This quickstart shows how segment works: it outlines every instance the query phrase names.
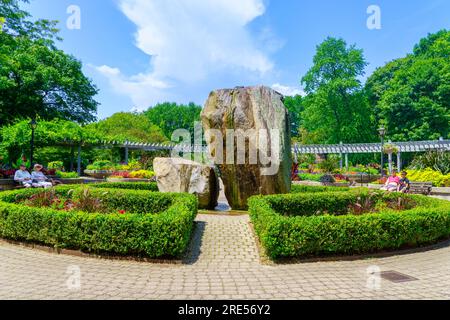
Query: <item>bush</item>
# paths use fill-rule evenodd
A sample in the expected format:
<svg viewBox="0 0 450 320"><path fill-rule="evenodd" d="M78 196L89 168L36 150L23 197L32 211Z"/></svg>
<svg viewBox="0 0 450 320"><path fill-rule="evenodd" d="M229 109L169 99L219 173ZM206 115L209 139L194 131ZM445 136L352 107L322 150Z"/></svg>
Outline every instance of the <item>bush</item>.
<svg viewBox="0 0 450 320"><path fill-rule="evenodd" d="M37 208L19 204L15 202L41 192L39 189L11 191L0 194L0 237L8 239L22 241L28 241L60 248L67 248L90 252L123 255L139 255L153 258L162 257L177 257L185 251L189 243L197 210L197 200L195 196L186 194L164 194L145 191L91 188L92 194L99 197L112 213L106 214L87 213L80 211L67 212L46 208ZM72 189L68 186L55 188L56 193L67 196ZM125 207L127 214L122 214L117 212ZM82 188L75 188L73 193L82 192Z"/></svg>
<svg viewBox="0 0 450 320"><path fill-rule="evenodd" d="M323 174L313 174L305 173L301 173L297 176L303 181L311 181L320 182L320 180L323 176Z"/></svg>
<svg viewBox="0 0 450 320"><path fill-rule="evenodd" d="M99 160L97 161L96 161L92 164L87 166L87 170L95 170L99 171L104 170L114 170L115 168L114 164L110 161L106 160Z"/></svg>
<svg viewBox="0 0 450 320"><path fill-rule="evenodd" d="M438 172L443 175L447 175L450 174L450 152L446 151L430 151L424 154L416 156L412 162L410 168L414 170L423 170L427 169L434 170Z"/></svg>
<svg viewBox="0 0 450 320"><path fill-rule="evenodd" d="M63 170L64 166L63 162L61 161L55 161L53 162L49 162L47 166L48 169L53 169L58 171L59 170Z"/></svg>
<svg viewBox="0 0 450 320"><path fill-rule="evenodd" d="M450 236L450 204L446 201L414 195L375 193L375 200L380 209L377 213L358 215L348 213L349 206L367 198L370 192L357 189L349 192L329 192L266 196L258 196L250 198L249 203L250 216L256 232L268 255L273 259L291 257L299 257L344 254L360 254L376 252L381 250L396 249L433 243ZM399 199L407 199L415 203L415 208L399 212L381 204L395 202Z"/></svg>
<svg viewBox="0 0 450 320"><path fill-rule="evenodd" d="M152 179L155 175L156 174L152 171L146 170L138 170L140 171L135 171L130 173L130 178L145 179Z"/></svg>
<svg viewBox="0 0 450 320"><path fill-rule="evenodd" d="M56 175L58 178L65 179L74 179L79 178L79 176L77 172L70 172L56 171Z"/></svg>
<svg viewBox="0 0 450 320"><path fill-rule="evenodd" d="M321 186L315 186L295 185L295 184L291 186L291 193L310 193L331 192L345 192L350 190L350 188L348 187L341 187Z"/></svg>
<svg viewBox="0 0 450 320"><path fill-rule="evenodd" d="M450 174L444 175L437 171L435 171L431 169L426 169L424 170L406 170L408 174L408 179L414 182L433 182L434 187L450 187Z"/></svg>
<svg viewBox="0 0 450 320"><path fill-rule="evenodd" d="M112 182L108 183L103 183L93 184L92 186L97 188L114 189L118 189L139 190L143 190L157 192L159 191L157 184L158 183L152 182Z"/></svg>

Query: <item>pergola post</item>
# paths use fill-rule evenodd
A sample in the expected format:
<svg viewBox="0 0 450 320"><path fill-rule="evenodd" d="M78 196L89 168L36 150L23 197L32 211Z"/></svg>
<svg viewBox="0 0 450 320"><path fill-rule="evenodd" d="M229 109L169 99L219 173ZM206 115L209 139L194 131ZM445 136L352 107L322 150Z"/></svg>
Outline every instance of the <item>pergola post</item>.
<svg viewBox="0 0 450 320"><path fill-rule="evenodd" d="M73 172L74 170L74 147L72 144L70 151L70 172Z"/></svg>
<svg viewBox="0 0 450 320"><path fill-rule="evenodd" d="M345 164L346 170L348 173L349 169L349 162L348 153L346 153L345 156Z"/></svg>
<svg viewBox="0 0 450 320"><path fill-rule="evenodd" d="M78 146L77 164L77 172L80 177L81 175L81 142Z"/></svg>
<svg viewBox="0 0 450 320"><path fill-rule="evenodd" d="M340 170L344 169L343 168L343 156L342 149L343 143L341 140L340 145Z"/></svg>
<svg viewBox="0 0 450 320"><path fill-rule="evenodd" d="M129 154L128 141L125 141L125 164L127 164L128 166L129 160Z"/></svg>
<svg viewBox="0 0 450 320"><path fill-rule="evenodd" d="M398 171L401 172L402 170L402 166L401 153L402 152L398 151L397 156L397 163Z"/></svg>

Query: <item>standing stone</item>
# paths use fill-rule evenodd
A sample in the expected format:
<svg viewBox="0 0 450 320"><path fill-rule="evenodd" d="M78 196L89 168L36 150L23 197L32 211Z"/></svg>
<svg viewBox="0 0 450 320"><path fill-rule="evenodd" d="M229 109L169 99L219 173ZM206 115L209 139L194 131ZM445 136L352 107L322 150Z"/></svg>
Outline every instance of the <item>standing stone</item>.
<svg viewBox="0 0 450 320"><path fill-rule="evenodd" d="M289 193L291 184L291 173L292 165L289 114L282 101L283 96L277 92L267 87L258 86L256 87L238 87L234 89L217 90L211 93L202 112L202 121L212 157L219 168L225 188L225 193L231 207L235 210L244 210L248 208L247 201L249 197L261 194L265 195L272 194ZM254 131L245 140L245 162L239 164L237 160L238 148L238 138L229 135L231 128L236 133L238 129L248 132ZM273 161L279 163L279 168L275 173L270 175L262 174L268 166L263 164L261 160L260 152L270 155ZM258 161L250 161L250 150L256 149L258 153ZM279 133L279 139L278 144L273 134L273 129L277 129ZM208 132L220 132L220 136L208 137ZM262 132L267 134L268 139L263 139L258 135ZM234 140L234 146L229 147L230 140ZM278 148L278 154L274 150Z"/></svg>
<svg viewBox="0 0 450 320"><path fill-rule="evenodd" d="M213 167L191 161L181 158L155 158L153 164L154 169L157 180L158 186L160 192L175 192L177 193L184 192L197 195L199 202L199 208L204 209L209 209L213 210L218 204L219 190L219 181Z"/></svg>

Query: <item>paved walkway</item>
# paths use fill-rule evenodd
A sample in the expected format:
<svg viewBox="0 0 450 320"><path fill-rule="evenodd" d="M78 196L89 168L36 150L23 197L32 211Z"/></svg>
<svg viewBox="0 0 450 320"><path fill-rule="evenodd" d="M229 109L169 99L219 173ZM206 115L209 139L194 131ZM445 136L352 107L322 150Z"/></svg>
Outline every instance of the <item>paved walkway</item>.
<svg viewBox="0 0 450 320"><path fill-rule="evenodd" d="M285 265L269 265L260 263L255 241L248 223L248 216L227 216L199 215L197 219L198 226L192 246L184 264L175 265L105 260L53 254L12 245L0 243L0 299L278 299L450 299L450 247L425 252L386 258L345 262L323 262ZM394 283L369 273L378 269L382 271L396 271L418 279L412 282Z"/></svg>

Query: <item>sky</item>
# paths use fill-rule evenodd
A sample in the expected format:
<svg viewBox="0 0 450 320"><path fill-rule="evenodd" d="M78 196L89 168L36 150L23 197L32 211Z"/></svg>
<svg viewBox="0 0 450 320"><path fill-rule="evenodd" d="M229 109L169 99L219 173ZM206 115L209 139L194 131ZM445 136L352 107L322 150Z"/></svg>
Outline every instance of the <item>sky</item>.
<svg viewBox="0 0 450 320"><path fill-rule="evenodd" d="M203 105L212 90L238 86L261 85L269 86L286 95L302 94L301 79L312 65L316 47L329 36L343 38L349 45L354 44L363 51L369 65L366 69L366 78L377 68L394 59L402 57L411 52L415 44L422 38L443 28L450 29L450 0L444 0L276 0L30 0L30 4L22 5L35 18L45 18L59 21L60 34L64 40L58 43L59 48L74 56L83 63L83 71L100 90L95 99L99 102L98 118L103 119L117 112L126 111L142 111L160 102L195 103Z"/></svg>

